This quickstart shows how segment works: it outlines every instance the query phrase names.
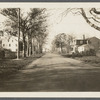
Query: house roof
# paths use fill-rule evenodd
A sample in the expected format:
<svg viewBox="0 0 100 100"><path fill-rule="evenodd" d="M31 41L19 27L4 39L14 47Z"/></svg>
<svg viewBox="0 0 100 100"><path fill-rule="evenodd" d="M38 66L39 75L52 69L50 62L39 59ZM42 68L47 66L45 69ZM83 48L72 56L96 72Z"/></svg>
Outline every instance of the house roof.
<svg viewBox="0 0 100 100"><path fill-rule="evenodd" d="M95 37L87 38L89 40L99 40L100 42L100 39L94 36Z"/></svg>

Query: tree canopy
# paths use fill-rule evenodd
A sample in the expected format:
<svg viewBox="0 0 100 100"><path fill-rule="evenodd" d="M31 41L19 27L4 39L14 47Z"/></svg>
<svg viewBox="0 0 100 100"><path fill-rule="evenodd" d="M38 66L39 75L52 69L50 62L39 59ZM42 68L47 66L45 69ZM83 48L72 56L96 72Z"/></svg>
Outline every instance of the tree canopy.
<svg viewBox="0 0 100 100"><path fill-rule="evenodd" d="M5 9L1 9L1 12L0 13L8 18L8 20L4 22L5 28L6 31L12 35L18 36L18 27L20 30L19 29L20 33L20 37L18 38L22 37L23 43L23 55L25 58L26 54L26 47L28 48L27 50L29 50L30 46L29 48L28 44L31 43L31 48L34 48L33 43L32 44L33 39L36 39L38 43L38 48L39 53L42 53L43 43L44 45L47 35L47 26L46 19L47 15L45 13L46 9L44 8L32 8L29 10L31 11L26 14L28 15L24 17L24 14L20 8L6 8ZM19 14L19 10L20 9L20 16ZM27 47L26 45L27 42ZM19 21L18 19L19 17ZM29 38L30 37L32 38Z"/></svg>

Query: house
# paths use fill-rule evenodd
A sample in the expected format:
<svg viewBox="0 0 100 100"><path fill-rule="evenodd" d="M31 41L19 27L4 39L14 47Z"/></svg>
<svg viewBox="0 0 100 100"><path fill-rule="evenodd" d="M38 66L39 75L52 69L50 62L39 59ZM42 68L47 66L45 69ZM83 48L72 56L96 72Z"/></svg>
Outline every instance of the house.
<svg viewBox="0 0 100 100"><path fill-rule="evenodd" d="M89 43L88 42L88 40L86 39L77 39L73 41L74 43L74 45L79 45L77 46L81 45Z"/></svg>
<svg viewBox="0 0 100 100"><path fill-rule="evenodd" d="M87 39L77 39L73 41L73 45L72 45L73 51L72 52L76 53L76 52L81 52L85 50L85 47L87 47L87 46L84 45L88 44L88 40ZM88 47L90 47L88 46Z"/></svg>
<svg viewBox="0 0 100 100"><path fill-rule="evenodd" d="M16 36L9 35L5 32L0 32L0 48L1 52L3 52L4 52L4 54L2 57L2 53L0 53L0 57L5 58L16 58L17 54L16 56L18 48L18 37ZM23 50L22 46L23 48L23 44L21 40L19 43L20 51L20 57L22 53L21 51Z"/></svg>
<svg viewBox="0 0 100 100"><path fill-rule="evenodd" d="M88 51L92 49L93 50L97 52L100 48L100 39L99 39L95 37L91 37L91 38L84 39L86 38L81 39L77 39L73 41L73 50L74 54L75 52L79 52L79 53Z"/></svg>
<svg viewBox="0 0 100 100"><path fill-rule="evenodd" d="M94 47L92 45L88 44L85 44L78 47L78 52L82 53L83 52L90 51L91 49L94 50Z"/></svg>
<svg viewBox="0 0 100 100"><path fill-rule="evenodd" d="M11 50L13 52L17 52L18 44L18 38L14 36L10 36L12 37L4 37L2 40L2 48Z"/></svg>
<svg viewBox="0 0 100 100"><path fill-rule="evenodd" d="M100 51L100 39L99 39L96 37L90 37L92 38L88 38L89 44L92 44L90 45L94 46L96 53L99 49Z"/></svg>
<svg viewBox="0 0 100 100"><path fill-rule="evenodd" d="M0 48L6 49L9 50L13 52L17 52L18 46L18 37L9 35L7 35L4 31L2 35L2 32L0 32ZM5 36L5 34L6 34L6 35ZM21 46L20 45L20 47L21 47Z"/></svg>

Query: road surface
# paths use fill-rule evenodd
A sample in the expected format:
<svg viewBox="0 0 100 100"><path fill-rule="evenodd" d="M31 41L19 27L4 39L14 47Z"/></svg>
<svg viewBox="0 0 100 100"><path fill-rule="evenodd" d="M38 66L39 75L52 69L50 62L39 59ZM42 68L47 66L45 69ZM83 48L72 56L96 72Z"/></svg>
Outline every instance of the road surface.
<svg viewBox="0 0 100 100"><path fill-rule="evenodd" d="M36 92L34 91L45 92L47 91L52 92L59 92L67 91L65 92L74 91L100 91L100 68L98 67L94 67L88 64L85 64L82 62L81 61L70 58L66 58L62 56L61 55L48 53L42 57L34 61L23 69L19 71L19 72L12 76L11 77L10 79L2 81L2 85L1 83L0 88L1 93L3 91L8 92L12 91L17 92L25 92L31 91Z"/></svg>

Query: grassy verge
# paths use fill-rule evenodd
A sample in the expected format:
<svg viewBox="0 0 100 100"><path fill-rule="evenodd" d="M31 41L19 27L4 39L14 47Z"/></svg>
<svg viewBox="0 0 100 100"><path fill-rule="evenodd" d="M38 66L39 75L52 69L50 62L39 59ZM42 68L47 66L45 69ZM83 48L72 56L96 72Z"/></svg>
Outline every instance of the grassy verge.
<svg viewBox="0 0 100 100"><path fill-rule="evenodd" d="M85 63L86 63L90 64L95 67L100 67L100 57L94 56L83 56L79 55L77 56L73 56L70 54L62 54L63 57L66 57L79 60L84 62Z"/></svg>
<svg viewBox="0 0 100 100"><path fill-rule="evenodd" d="M96 56L86 56L82 57L75 57L75 59L83 61L83 62L91 64L93 66L100 67L100 58Z"/></svg>
<svg viewBox="0 0 100 100"><path fill-rule="evenodd" d="M17 71L22 69L22 68L26 66L33 61L41 57L42 55L43 57L43 54L39 54L37 55L28 57L19 59L20 60L14 59L6 59L0 60L0 77L6 77L12 74L17 72Z"/></svg>

